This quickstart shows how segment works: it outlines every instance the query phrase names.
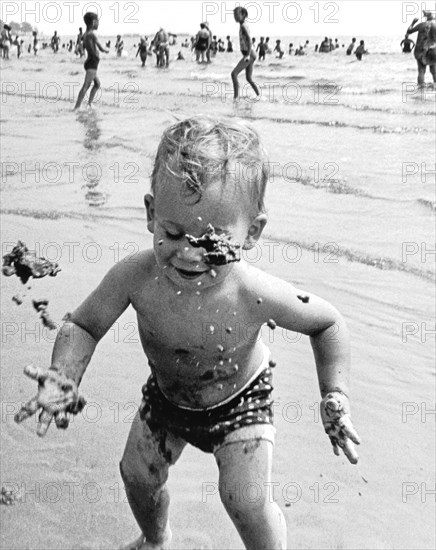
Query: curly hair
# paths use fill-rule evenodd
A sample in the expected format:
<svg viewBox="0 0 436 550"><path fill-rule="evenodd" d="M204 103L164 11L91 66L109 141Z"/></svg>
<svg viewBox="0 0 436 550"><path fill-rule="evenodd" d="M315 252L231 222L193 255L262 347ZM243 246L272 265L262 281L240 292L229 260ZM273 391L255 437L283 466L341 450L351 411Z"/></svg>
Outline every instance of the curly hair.
<svg viewBox="0 0 436 550"><path fill-rule="evenodd" d="M264 200L265 190L269 175L268 157L255 130L244 123L233 121L229 122L199 115L178 122L167 129L164 133L158 148L151 179L152 190L155 195L161 170L165 170L179 179L187 195L197 195L197 202L201 200L203 190L210 182L220 180L223 187L229 185L240 190L249 196L251 203L258 213L265 211Z"/></svg>

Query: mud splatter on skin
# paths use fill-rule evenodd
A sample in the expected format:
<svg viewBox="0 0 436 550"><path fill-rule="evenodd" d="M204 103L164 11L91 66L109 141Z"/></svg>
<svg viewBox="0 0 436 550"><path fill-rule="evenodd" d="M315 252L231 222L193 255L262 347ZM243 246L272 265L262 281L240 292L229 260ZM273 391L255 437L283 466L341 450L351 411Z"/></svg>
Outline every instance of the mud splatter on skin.
<svg viewBox="0 0 436 550"><path fill-rule="evenodd" d="M309 303L309 298L310 300L309 296L307 296L297 295L297 298L304 303Z"/></svg>
<svg viewBox="0 0 436 550"><path fill-rule="evenodd" d="M276 322L272 319L269 319L267 323L267 325L271 330L275 330L277 326Z"/></svg>
<svg viewBox="0 0 436 550"><path fill-rule="evenodd" d="M254 440L246 442L243 446L243 450L244 454L253 453L259 448L261 440L260 438L255 438Z"/></svg>
<svg viewBox="0 0 436 550"><path fill-rule="evenodd" d="M175 350L175 353L179 355L183 355L184 356L189 355L190 352L187 350L180 348L179 348Z"/></svg>
<svg viewBox="0 0 436 550"><path fill-rule="evenodd" d="M10 253L3 256L3 262L2 273L6 276L11 276L15 274L24 285L31 277L36 278L41 278L47 276L56 276L60 269L57 263L50 262L44 258L37 258L33 252L32 254L21 240L17 244Z"/></svg>
<svg viewBox="0 0 436 550"><path fill-rule="evenodd" d="M186 234L186 237L190 244L195 248L203 248L207 251L203 256L206 264L218 266L227 264L233 262L240 261L240 258L237 253L240 248L240 245L231 242L230 238L224 234L218 235L212 225L208 224L206 233L199 238Z"/></svg>

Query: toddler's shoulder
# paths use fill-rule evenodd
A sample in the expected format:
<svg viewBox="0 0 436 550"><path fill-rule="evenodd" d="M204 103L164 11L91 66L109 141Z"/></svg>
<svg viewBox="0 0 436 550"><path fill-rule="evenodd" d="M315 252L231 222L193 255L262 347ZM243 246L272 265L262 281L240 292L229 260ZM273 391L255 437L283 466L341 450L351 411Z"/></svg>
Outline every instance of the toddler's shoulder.
<svg viewBox="0 0 436 550"><path fill-rule="evenodd" d="M118 261L112 269L111 271L115 274L116 277L124 282L131 281L135 281L138 279L144 282L155 274L156 264L154 253L152 249L149 249L133 253Z"/></svg>
<svg viewBox="0 0 436 550"><path fill-rule="evenodd" d="M238 270L239 284L242 291L258 296L269 296L271 297L281 293L292 292L295 288L292 283L258 268L246 263L241 263Z"/></svg>

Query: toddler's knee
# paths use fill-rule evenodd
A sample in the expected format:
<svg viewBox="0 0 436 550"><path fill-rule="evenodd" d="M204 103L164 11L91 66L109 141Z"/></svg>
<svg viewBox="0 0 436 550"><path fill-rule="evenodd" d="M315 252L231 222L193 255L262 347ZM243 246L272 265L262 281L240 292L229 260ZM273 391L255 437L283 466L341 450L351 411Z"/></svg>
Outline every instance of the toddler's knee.
<svg viewBox="0 0 436 550"><path fill-rule="evenodd" d="M144 462L139 464L123 456L123 457L119 464L120 472L123 481L126 486L139 485L147 488L152 491L160 490L165 484L168 478L168 468L160 467L152 462L148 463Z"/></svg>
<svg viewBox="0 0 436 550"><path fill-rule="evenodd" d="M243 487L239 485L231 487L221 484L219 489L221 500L228 514L233 518L237 520L243 521L243 518L251 517L255 517L263 513L263 511L268 504L268 499L265 489L255 484L251 487Z"/></svg>

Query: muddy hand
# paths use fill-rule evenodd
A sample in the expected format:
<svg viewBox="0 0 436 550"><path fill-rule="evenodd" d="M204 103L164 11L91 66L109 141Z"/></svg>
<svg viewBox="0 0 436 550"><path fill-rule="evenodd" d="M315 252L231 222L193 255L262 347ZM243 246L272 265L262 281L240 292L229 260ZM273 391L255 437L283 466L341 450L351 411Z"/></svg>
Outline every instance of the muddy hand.
<svg viewBox="0 0 436 550"><path fill-rule="evenodd" d="M57 428L67 429L69 422L70 414L76 414L81 411L86 403L85 399L78 396L78 391L77 384L72 380L54 370L46 370L30 365L24 368L24 374L38 382L38 391L37 395L26 403L14 417L15 422L20 423L39 411L39 419L37 429L37 434L42 437L46 433L51 422L54 418Z"/></svg>
<svg viewBox="0 0 436 550"><path fill-rule="evenodd" d="M351 463L355 464L360 460L353 443L360 444L360 439L352 424L350 416L350 410L348 398L342 393L338 392L330 392L322 399L320 407L322 421L326 432L329 436L333 447L334 452L338 457L340 454L339 449L340 447Z"/></svg>

